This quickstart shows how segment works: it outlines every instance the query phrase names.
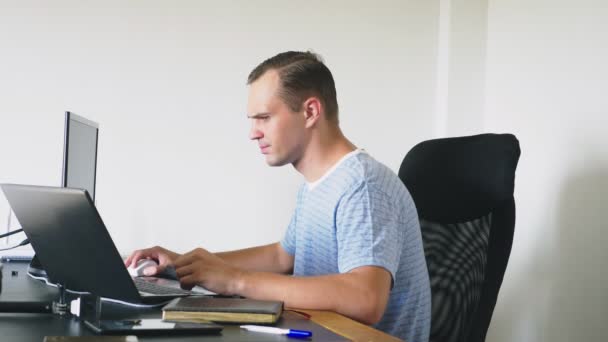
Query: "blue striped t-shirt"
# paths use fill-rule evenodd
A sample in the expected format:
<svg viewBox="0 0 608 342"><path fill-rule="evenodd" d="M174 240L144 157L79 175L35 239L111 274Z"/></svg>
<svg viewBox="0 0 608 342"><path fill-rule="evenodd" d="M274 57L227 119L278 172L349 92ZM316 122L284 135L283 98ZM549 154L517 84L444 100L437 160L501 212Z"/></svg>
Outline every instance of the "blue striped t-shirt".
<svg viewBox="0 0 608 342"><path fill-rule="evenodd" d="M394 172L360 149L348 154L315 183L304 183L298 193L296 209L281 244L286 252L295 257L294 276L313 276L344 273L361 266L378 266L390 271L393 282L386 311L375 327L385 332L410 342L425 342L429 340L430 318L430 289L428 273L424 255L417 212L410 194Z"/></svg>

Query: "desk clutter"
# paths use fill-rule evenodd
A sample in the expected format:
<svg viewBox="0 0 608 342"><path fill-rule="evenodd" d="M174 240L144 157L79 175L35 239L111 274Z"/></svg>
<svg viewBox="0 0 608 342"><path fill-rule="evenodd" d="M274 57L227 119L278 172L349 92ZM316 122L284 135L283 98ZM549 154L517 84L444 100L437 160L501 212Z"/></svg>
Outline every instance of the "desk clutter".
<svg viewBox="0 0 608 342"><path fill-rule="evenodd" d="M277 301L269 301L240 298L195 297L184 297L175 299L163 307L163 319L169 321L208 322L208 321L230 323L250 323L273 324L280 318L283 311L283 302Z"/></svg>
<svg viewBox="0 0 608 342"><path fill-rule="evenodd" d="M26 315L15 315L14 312L24 312L34 304L41 306L57 300L59 291L43 282L27 276L27 262L11 261L4 262L2 271L3 287L0 293L0 307L9 308L4 312L0 312L0 341L23 342L39 341L60 342L85 341L89 342L134 341L156 341L160 338L164 341L205 341L209 342L230 341L264 341L293 339L295 333L302 337L317 341L342 342L348 339L312 320L307 315L291 310L284 310L282 303L276 302L266 314L274 313L276 323L266 323L248 322L244 324L264 325L274 329L264 330L247 328L224 321L213 323L174 321L175 327L160 326L163 313L162 307L132 307L110 301L103 301L102 307L83 305L81 313L87 312L92 315L99 309L100 319L94 330L86 323L90 315L77 315L70 313L62 316L52 312L42 313L37 309ZM228 303L224 300L239 300L242 312L251 303L251 299L214 297L205 297L218 302L214 306L226 305L234 308L235 302ZM201 331L194 332L191 325L206 325L222 325ZM98 302L94 296L81 296L85 303ZM254 316L259 320L258 312L254 310ZM10 276L15 271L19 276ZM108 336L110 332L117 335ZM359 326L353 322L353 327Z"/></svg>

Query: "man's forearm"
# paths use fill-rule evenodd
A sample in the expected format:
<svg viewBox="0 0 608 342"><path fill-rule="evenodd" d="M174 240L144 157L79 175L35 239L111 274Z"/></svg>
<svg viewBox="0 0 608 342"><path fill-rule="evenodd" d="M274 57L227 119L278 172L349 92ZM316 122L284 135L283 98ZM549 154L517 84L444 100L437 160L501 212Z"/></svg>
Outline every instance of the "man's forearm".
<svg viewBox="0 0 608 342"><path fill-rule="evenodd" d="M244 272L240 278L235 284L234 293L250 298L266 300L281 300L289 307L305 309L327 310L337 312L366 324L373 324L380 320L385 310L390 289L390 275L384 270L378 268L368 267L366 271L372 272L365 275L360 273L349 273L310 277L296 277L260 272Z"/></svg>
<svg viewBox="0 0 608 342"><path fill-rule="evenodd" d="M272 244L232 251L215 253L216 255L232 265L245 270L262 272L283 273L281 274L291 273L293 266L293 259L285 255L282 255L279 243Z"/></svg>

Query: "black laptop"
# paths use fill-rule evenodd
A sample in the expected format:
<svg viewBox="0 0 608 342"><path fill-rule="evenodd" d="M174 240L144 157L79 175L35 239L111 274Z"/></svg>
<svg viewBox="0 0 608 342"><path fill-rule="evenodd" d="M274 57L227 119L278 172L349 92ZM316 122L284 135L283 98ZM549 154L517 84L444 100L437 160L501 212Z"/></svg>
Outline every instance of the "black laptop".
<svg viewBox="0 0 608 342"><path fill-rule="evenodd" d="M51 282L60 283L70 290L88 292L103 297L134 303L152 303L193 294L175 286L161 286L159 278L131 278L120 255L113 242L94 204L86 190L66 188L8 184L0 184L0 186L48 275Z"/></svg>

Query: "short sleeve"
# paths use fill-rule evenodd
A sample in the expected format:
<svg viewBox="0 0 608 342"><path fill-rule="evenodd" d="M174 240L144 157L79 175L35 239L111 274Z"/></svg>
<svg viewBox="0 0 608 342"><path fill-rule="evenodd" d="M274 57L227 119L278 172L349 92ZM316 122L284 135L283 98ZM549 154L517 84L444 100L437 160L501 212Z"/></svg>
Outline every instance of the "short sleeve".
<svg viewBox="0 0 608 342"><path fill-rule="evenodd" d="M295 241L296 225L297 211L294 211L286 232L283 238L280 243L283 249L289 254L293 256L295 253Z"/></svg>
<svg viewBox="0 0 608 342"><path fill-rule="evenodd" d="M386 193L369 186L366 182L354 187L343 196L339 203L336 214L336 229L338 248L338 268L341 273L347 272L355 268L363 266L379 266L389 271L394 281L404 243L405 234L399 223L400 214L397 207Z"/></svg>
<svg viewBox="0 0 608 342"><path fill-rule="evenodd" d="M292 216L289 224L285 234L283 238L280 242L281 246L287 253L291 255L295 255L296 249L296 238L297 220L299 209L301 205L302 199L301 199L304 189L303 185L299 190L297 195L296 202L296 207Z"/></svg>

